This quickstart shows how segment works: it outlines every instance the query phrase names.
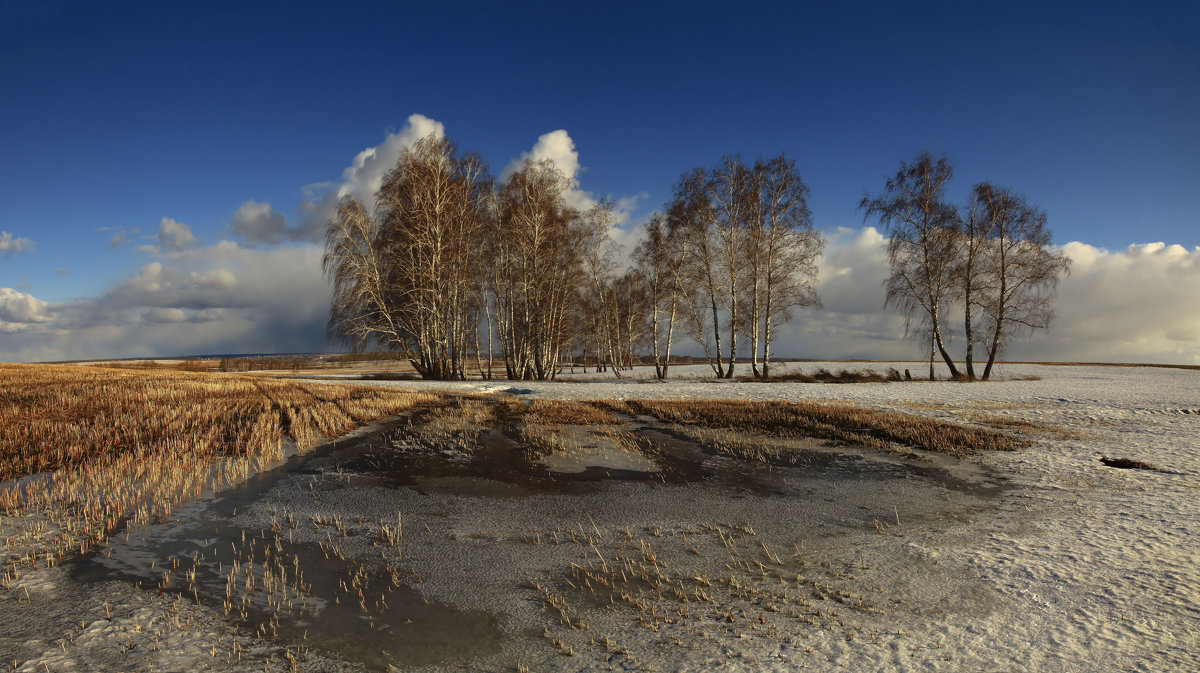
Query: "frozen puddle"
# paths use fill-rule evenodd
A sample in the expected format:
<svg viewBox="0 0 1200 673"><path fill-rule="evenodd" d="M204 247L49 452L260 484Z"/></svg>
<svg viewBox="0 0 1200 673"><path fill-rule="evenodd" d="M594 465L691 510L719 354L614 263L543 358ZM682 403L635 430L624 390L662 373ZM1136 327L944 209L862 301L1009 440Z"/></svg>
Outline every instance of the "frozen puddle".
<svg viewBox="0 0 1200 673"><path fill-rule="evenodd" d="M543 457L539 460L551 473L572 473L579 474L591 470L638 472L646 473L660 471L657 463L647 457L629 450L611 447L585 446L569 453L553 453Z"/></svg>
<svg viewBox="0 0 1200 673"><path fill-rule="evenodd" d="M117 535L107 549L71 565L71 579L88 585L115 581L195 601L250 635L373 670L507 666L515 660L561 664L547 653L547 607L557 594L539 594L576 586L563 572L597 557L618 556L633 535L665 536L685 541L695 577L717 572L730 558L725 546L750 529L763 550L819 549L850 531L864 531L903 512L909 521L978 509L996 479L973 466L955 477L952 462L936 465L843 448L796 468L744 462L708 453L695 443L654 429L638 428L657 448L653 458L603 439L590 441L586 428L562 429L569 448L549 453L535 451L501 429L486 429L474 440L415 437L398 422L379 430L334 442L316 455L295 458L222 497L181 508L173 520ZM631 627L612 621L611 607L572 598L583 619L605 625L612 637ZM664 541L661 566L678 563Z"/></svg>

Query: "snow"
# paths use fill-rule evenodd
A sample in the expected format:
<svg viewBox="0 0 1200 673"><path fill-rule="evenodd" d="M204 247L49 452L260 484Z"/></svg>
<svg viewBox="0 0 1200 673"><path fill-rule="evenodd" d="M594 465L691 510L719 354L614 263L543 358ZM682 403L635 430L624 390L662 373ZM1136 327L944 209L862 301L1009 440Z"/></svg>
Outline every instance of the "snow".
<svg viewBox="0 0 1200 673"><path fill-rule="evenodd" d="M861 543L890 582L878 587L918 606L913 614L898 609L881 621L912 635L906 640L927 643L926 649L892 652L837 646L829 658L805 659L806 665L830 669L849 664L884 670L1200 670L1200 439L1200 371L1149 367L1010 365L999 366L996 382L982 383L925 382L845 384L717 382L705 367L673 368L674 377L665 382L573 376L574 382L521 382L522 395L561 399L726 398L769 400L833 399L962 421L968 414L983 413L1039 423L1072 436L1044 437L1021 452L987 454L971 459L1006 476L1020 487L1004 493L993 511L982 512L970 524L916 528ZM381 386L493 393L513 386L507 382L395 382L379 382ZM901 363L803 363L804 371L854 369L927 371L923 364ZM1159 467L1161 471L1123 470L1102 466L1100 456L1132 458ZM941 595L948 572L959 595ZM768 668L765 651L752 669Z"/></svg>
<svg viewBox="0 0 1200 673"><path fill-rule="evenodd" d="M468 668L511 669L518 658L535 671L637 666L619 654L600 664L588 639L610 635L658 671L719 667L729 670L1038 671L1200 671L1200 371L1149 367L1005 365L990 383L914 382L851 384L717 382L705 366L675 367L668 382L569 373L559 382L462 381L458 382L385 381L355 382L386 387L561 399L680 399L837 400L967 423L989 415L1044 425L1028 449L935 462L975 486L1006 485L995 494L949 489L925 479L856 480L853 474L757 473L749 466L738 479L781 479L782 491L764 496L706 484L670 487L626 481L582 494L525 494L504 498L359 484L313 490L292 488L310 476L289 477L237 516L238 526L261 526L283 504L305 521L311 512L354 511L372 521L404 514L404 561L426 581L413 588L429 601L474 614L494 614L513 639L496 653L471 662ZM580 653L570 658L551 651L540 631L549 618L528 583L556 581L548 567L561 569L613 553L625 528L649 540L648 528L663 529L652 541L664 563L701 572L730 558L720 539L690 529L699 520L730 528L753 522L757 537L739 538L746 559L760 540L782 555L794 539L808 558L804 576L820 580L822 592L846 592L862 598L870 610L842 609L831 618L827 599L808 599L826 612L815 626L768 614L757 631L762 605L751 600L727 605L737 622L705 624L701 632L665 625L653 632L598 608L585 613L590 631L550 627ZM78 585L60 567L30 572L0 598L0 653L5 664L21 656L19 669L236 670L230 654L235 640L284 671L280 645L233 633L214 610L118 584ZM569 521L604 535L595 546L528 544L523 538L544 521ZM919 377L923 363L792 363L789 369L909 369ZM1112 469L1099 463L1100 456L1136 459L1161 468L1157 471ZM301 670L342 667L311 655ZM363 559L380 554L361 539ZM155 653L141 660L128 646ZM892 456L866 456L884 467ZM796 597L799 581L786 588Z"/></svg>

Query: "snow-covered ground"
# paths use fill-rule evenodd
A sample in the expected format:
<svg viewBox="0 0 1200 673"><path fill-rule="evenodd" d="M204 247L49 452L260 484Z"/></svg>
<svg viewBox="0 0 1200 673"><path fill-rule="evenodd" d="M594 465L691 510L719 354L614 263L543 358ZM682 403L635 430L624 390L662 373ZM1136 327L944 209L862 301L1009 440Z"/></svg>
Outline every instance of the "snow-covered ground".
<svg viewBox="0 0 1200 673"><path fill-rule="evenodd" d="M990 383L925 382L842 384L717 382L703 366L677 367L667 382L577 374L558 382L467 381L463 382L377 381L371 385L563 399L829 399L965 422L1007 420L1037 424L1025 429L1036 442L1027 449L938 464L965 480L953 489L924 478L860 479L852 473L779 472L787 488L767 495L705 484L659 487L641 482L615 483L582 495L468 496L431 482L421 489L356 485L297 488L315 477L301 473L279 482L257 504L243 508L231 523L253 530L287 506L301 519L342 510L373 520L404 514L404 564L425 581L411 587L428 601L471 615L497 615L481 633L507 633L491 654L466 663L467 670L512 670L518 658L532 670L638 669L681 670L720 667L730 670L1043 671L1200 671L1200 371L1133 367L1004 365ZM234 654L244 651L257 668L288 670L282 645L231 632L218 613L114 581L81 586L61 567L30 572L0 599L0 642L21 643L19 670L240 670ZM741 559L769 559L768 545L797 579L779 590L808 601L798 621L770 611L759 593L727 604L731 618L648 629L562 589L568 565L611 560L626 530L651 543L673 572L711 565L735 560L723 541L752 523L754 534L737 533ZM581 632L550 622L531 580L561 593L592 626ZM604 535L580 545L531 544L527 538L546 521L579 522L578 536ZM920 363L802 363L789 369L857 369L926 371ZM311 652L300 660L300 670L359 669ZM343 542L350 558L380 557L364 535ZM1140 460L1160 468L1153 471L1106 468L1101 456ZM577 656L561 656L549 646L551 636L574 648ZM806 565L787 553L793 540L805 543ZM999 481L1007 486L982 496L971 488ZM767 573L757 593L777 581ZM704 533L697 520L723 529Z"/></svg>
<svg viewBox="0 0 1200 673"><path fill-rule="evenodd" d="M476 381L435 384L403 381L378 384L569 399L722 398L798 400L834 399L958 420L980 413L1033 422L1061 431L1018 453L989 453L971 459L1009 476L1019 487L1002 495L995 511L961 525L896 532L897 539L874 541L880 552L897 553L917 564L935 563L972 579L971 591L985 597L964 613L951 609L921 616L894 614L894 626L933 648L876 659L861 653L820 660L832 667L850 662L891 670L1200 670L1200 371L1143 367L1002 365L991 383L922 382L878 384L825 384L718 382L704 366L677 367L667 382L595 377L572 383ZM927 371L920 363L805 363L789 365L806 371L856 369ZM1101 465L1100 456L1135 459L1159 467L1159 471L1115 469ZM937 586L923 586L920 573L897 570L896 581L915 584L905 592L938 594Z"/></svg>

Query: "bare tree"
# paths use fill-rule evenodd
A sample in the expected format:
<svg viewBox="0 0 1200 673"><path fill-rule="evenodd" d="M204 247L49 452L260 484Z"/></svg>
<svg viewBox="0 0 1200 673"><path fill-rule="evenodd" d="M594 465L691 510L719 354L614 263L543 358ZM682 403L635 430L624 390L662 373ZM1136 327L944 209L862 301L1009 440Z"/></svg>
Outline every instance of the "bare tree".
<svg viewBox="0 0 1200 673"><path fill-rule="evenodd" d="M1054 298L1059 277L1069 272L1071 259L1051 248L1045 213L1036 207L1029 205L1023 197L1009 190L984 183L976 186L974 192L983 209L988 235L984 247L982 280L980 287L978 304L986 316L987 330L986 345L988 360L982 375L983 381L989 378L997 356L1010 338L1021 332L1027 332L1048 327L1054 315Z"/></svg>
<svg viewBox="0 0 1200 673"><path fill-rule="evenodd" d="M581 216L581 231L583 236L581 261L584 281L580 289L579 304L577 314L585 358L589 346L595 358L597 372L604 372L607 352L606 335L613 328L605 321L611 321L611 285L615 272L618 247L607 233L615 220L614 205L609 199L602 199ZM620 372L614 365L613 372L619 378ZM607 361L612 365L610 356Z"/></svg>
<svg viewBox="0 0 1200 673"><path fill-rule="evenodd" d="M636 362L636 351L645 343L649 330L649 315L651 311L646 279L637 268L631 268L611 282L610 297L608 304L611 316L614 372L621 368L628 370L632 369Z"/></svg>
<svg viewBox="0 0 1200 673"><path fill-rule="evenodd" d="M706 186L707 197L711 201L717 249L715 270L723 286L717 296L723 305L727 316L728 349L727 366L723 376L728 379L733 377L737 356L737 337L743 326L744 316L739 313L739 291L743 288L747 265L747 257L744 252L747 223L754 205L753 181L750 170L735 156L726 156L718 168L711 171Z"/></svg>
<svg viewBox="0 0 1200 673"><path fill-rule="evenodd" d="M493 293L499 337L509 378L546 380L555 377L560 357L570 349L573 326L570 320L571 307L583 277L581 262L585 237L579 213L567 204L564 197L570 180L549 161L527 161L500 187L497 194L498 232L492 237Z"/></svg>
<svg viewBox="0 0 1200 673"><path fill-rule="evenodd" d="M891 272L887 285L885 305L897 307L911 319L915 317L926 323L935 345L953 378L960 378L960 373L945 347L942 330L943 315L953 290L953 275L955 255L954 209L943 201L944 191L954 172L946 157L936 159L924 151L910 163L902 162L898 172L888 179L883 193L877 197L863 196L859 205L867 217L877 217L889 238L888 253ZM935 376L931 363L930 378Z"/></svg>
<svg viewBox="0 0 1200 673"><path fill-rule="evenodd" d="M356 352L374 343L386 349L403 350L405 342L399 325L401 298L392 291L389 280L391 274L384 253L377 244L379 225L370 212L353 197L347 196L342 201L327 230L323 263L324 272L331 282L331 310L328 328L330 338L347 342Z"/></svg>
<svg viewBox="0 0 1200 673"><path fill-rule="evenodd" d="M747 208L745 245L747 274L745 295L749 297L746 324L751 344L751 368L756 377L769 377L770 348L773 329L789 320L793 308L820 305L815 289L818 259L824 240L812 227L811 212L807 205L808 189L795 169L794 163L782 155L768 160L757 160L750 174L751 186ZM759 368L760 343L762 347L761 372Z"/></svg>
<svg viewBox="0 0 1200 673"><path fill-rule="evenodd" d="M964 330L965 344L964 367L967 380L976 380L974 364L974 347L979 342L978 315L975 311L980 301L984 287L986 270L983 257L989 240L992 226L986 211L986 200L991 188L987 183L978 183L973 189L969 201L955 220L955 248L957 256L953 272L956 281L958 297L964 308Z"/></svg>
<svg viewBox="0 0 1200 673"><path fill-rule="evenodd" d="M708 177L704 169L698 168L682 175L675 187L673 197L666 207L667 223L671 237L679 242L683 260L679 268L679 283L690 290L683 293L686 325L690 334L702 347L706 360L718 378L725 378L725 370L722 359L720 308L722 301L723 286L719 279L718 263L719 247L713 232L716 216L712 203L708 197Z"/></svg>
<svg viewBox="0 0 1200 673"><path fill-rule="evenodd" d="M686 243L677 231L670 228L665 217L658 213L653 213L646 224L646 237L634 252L635 265L644 279L647 295L647 306L650 318L649 333L656 378L663 379L667 377L674 337L675 328L684 299L681 275L682 266L686 253Z"/></svg>
<svg viewBox="0 0 1200 673"><path fill-rule="evenodd" d="M350 197L343 202L327 232L323 267L332 284L330 334L358 348L374 343L403 353L422 377L440 379L463 378L471 342L477 328L481 284L471 271L483 261L477 242L489 223L491 185L486 166L475 154L460 155L449 140L431 134L403 151L395 167L386 175L377 196L374 216Z"/></svg>

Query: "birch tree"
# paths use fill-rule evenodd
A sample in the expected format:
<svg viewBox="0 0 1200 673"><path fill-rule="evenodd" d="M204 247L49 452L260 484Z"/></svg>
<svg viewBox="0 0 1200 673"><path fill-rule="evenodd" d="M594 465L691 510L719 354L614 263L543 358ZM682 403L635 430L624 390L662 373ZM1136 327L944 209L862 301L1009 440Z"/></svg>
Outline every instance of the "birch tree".
<svg viewBox="0 0 1200 673"><path fill-rule="evenodd" d="M572 305L583 277L581 265L585 237L579 213L567 204L564 197L571 182L551 162L526 160L520 170L512 174L497 192L498 229L493 239L492 262L495 266L493 291L499 338L509 379L546 380L556 375L560 358L569 351L573 326L570 320Z"/></svg>
<svg viewBox="0 0 1200 673"><path fill-rule="evenodd" d="M955 247L957 259L953 273L956 279L964 312L963 318L965 343L964 364L965 373L968 380L975 380L974 355L975 345L980 342L979 331L976 324L979 318L977 311L984 288L985 265L983 257L991 232L991 221L987 213L986 202L992 188L988 183L978 183L972 190L970 199L955 223Z"/></svg>
<svg viewBox="0 0 1200 673"><path fill-rule="evenodd" d="M402 353L422 377L438 379L464 378L467 358L478 324L481 284L472 270L482 265L482 250L478 243L489 225L491 185L486 166L476 154L460 154L448 139L432 135L405 149L377 192L374 215L351 197L344 200L327 232L323 269L332 282L330 334L360 349L371 343Z"/></svg>
<svg viewBox="0 0 1200 673"><path fill-rule="evenodd" d="M888 239L888 255L891 272L887 282L886 306L896 307L908 316L922 321L931 332L933 343L953 378L959 378L960 374L945 346L942 327L945 313L952 298L955 255L954 209L944 201L944 191L953 174L952 166L946 157L935 158L925 151L910 162L902 162L898 171L887 180L883 193L875 197L864 196L858 205L867 218L877 217ZM929 377L934 379L934 370L931 362Z"/></svg>
<svg viewBox="0 0 1200 673"><path fill-rule="evenodd" d="M706 360L718 378L725 378L725 370L721 355L722 350L720 310L723 286L719 279L718 263L719 247L713 232L716 216L712 203L708 197L708 177L704 169L698 168L682 175L675 187L673 196L666 209L670 235L680 243L682 251L679 282L690 291L683 294L685 313L685 323L691 336L701 345Z"/></svg>
<svg viewBox="0 0 1200 673"><path fill-rule="evenodd" d="M750 174L751 186L748 197L745 244L747 279L745 295L749 297L746 319L751 353L751 367L755 377L768 377L773 329L790 320L794 308L820 305L815 288L818 260L824 241L812 226L812 216L807 204L808 189L796 170L794 162L781 156L757 161Z"/></svg>
<svg viewBox="0 0 1200 673"><path fill-rule="evenodd" d="M635 251L633 257L635 265L644 279L647 296L647 309L649 316L649 336L656 378L663 379L667 378L676 327L684 300L681 273L686 251L686 243L679 234L668 226L666 217L658 213L653 213L646 224L646 236Z"/></svg>
<svg viewBox="0 0 1200 673"><path fill-rule="evenodd" d="M983 381L989 379L996 359L1008 341L1017 334L1047 328L1054 316L1054 299L1059 278L1069 272L1071 259L1053 249L1045 212L1027 203L1024 197L1007 189L984 184L976 187L976 195L982 204L988 235L984 246L982 284L978 304L984 313L987 333L984 341L988 358L982 376Z"/></svg>

